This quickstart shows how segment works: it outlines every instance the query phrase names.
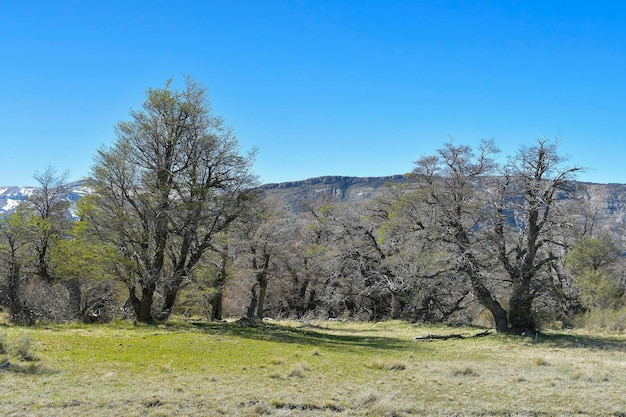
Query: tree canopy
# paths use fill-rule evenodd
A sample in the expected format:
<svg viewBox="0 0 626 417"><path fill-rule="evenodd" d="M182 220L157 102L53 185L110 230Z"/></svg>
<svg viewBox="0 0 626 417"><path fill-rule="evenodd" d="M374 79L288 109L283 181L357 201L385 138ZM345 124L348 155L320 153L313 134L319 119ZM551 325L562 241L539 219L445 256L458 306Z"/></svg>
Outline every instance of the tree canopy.
<svg viewBox="0 0 626 417"><path fill-rule="evenodd" d="M250 172L255 153L241 154L237 140L223 120L212 113L205 87L190 78L186 78L184 88L174 90L172 81L168 81L163 89L148 89L142 109L130 111L130 121L119 122L115 129L117 140L111 147L100 149L95 159L90 182L96 193L93 221L98 224L104 238L119 246L125 260L116 271L128 286L129 300L139 320L145 322L169 316L175 303L177 294L205 253L212 249L213 239L216 234L223 231L246 210L255 195L252 190L257 178ZM161 301L159 306L153 305L157 291Z"/></svg>

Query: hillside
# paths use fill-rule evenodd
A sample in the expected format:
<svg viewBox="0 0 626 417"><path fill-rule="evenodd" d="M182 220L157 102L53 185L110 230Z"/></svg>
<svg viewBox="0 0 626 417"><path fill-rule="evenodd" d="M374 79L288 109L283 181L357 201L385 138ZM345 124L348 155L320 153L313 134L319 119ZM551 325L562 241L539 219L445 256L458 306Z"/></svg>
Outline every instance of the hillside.
<svg viewBox="0 0 626 417"><path fill-rule="evenodd" d="M324 196L330 196L348 204L359 204L370 200L382 194L385 184L398 184L406 181L405 177L400 175L373 177L323 176L299 181L268 184L263 185L259 188L264 191L267 197L275 200L286 211L295 215L304 211L302 201L317 199ZM615 232L626 220L626 184L603 184L576 182L577 197L588 202L588 207L600 227L608 228ZM6 186L0 188L0 215L12 212L21 202L25 202L33 191L33 187L24 187ZM70 184L67 199L73 202L90 191L82 180Z"/></svg>
<svg viewBox="0 0 626 417"><path fill-rule="evenodd" d="M312 178L300 181L268 184L259 187L265 192L266 196L280 202L282 207L291 212L298 213L303 211L302 202L328 196L332 197L349 204L359 204L381 195L383 188L386 184L397 184L405 181L404 176L400 175L380 177L361 177L327 176Z"/></svg>
<svg viewBox="0 0 626 417"><path fill-rule="evenodd" d="M261 187L265 192L267 196L278 201L282 207L291 212L296 214L303 211L302 201L314 200L323 196L331 196L348 204L359 204L382 195L384 184L397 184L408 181L401 175L382 177L354 177L328 176L313 178L301 181L272 184L266 184ZM576 197L587 203L589 214L593 216L599 228L607 228L615 232L626 220L626 184L604 184L576 182Z"/></svg>

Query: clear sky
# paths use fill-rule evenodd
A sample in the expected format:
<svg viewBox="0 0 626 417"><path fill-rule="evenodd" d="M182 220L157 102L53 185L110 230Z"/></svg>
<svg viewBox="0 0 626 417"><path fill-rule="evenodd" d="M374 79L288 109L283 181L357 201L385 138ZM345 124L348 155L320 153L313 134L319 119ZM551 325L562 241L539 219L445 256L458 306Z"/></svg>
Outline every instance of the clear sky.
<svg viewBox="0 0 626 417"><path fill-rule="evenodd" d="M0 185L34 185L33 174L50 166L69 171L72 181L87 175L97 148L115 141L113 125L128 118L129 109L140 107L148 87L162 87L167 79L190 75L208 87L214 110L232 126L244 150L259 148L255 171L265 183L299 180L322 175L377 176L407 173L421 155L429 154L453 137L456 144L477 144L481 138L493 138L506 156L542 137L559 138L561 152L570 156L570 163L590 168L578 178L585 181L626 183L626 1L417 1L320 1L210 1L103 1L0 1Z"/></svg>

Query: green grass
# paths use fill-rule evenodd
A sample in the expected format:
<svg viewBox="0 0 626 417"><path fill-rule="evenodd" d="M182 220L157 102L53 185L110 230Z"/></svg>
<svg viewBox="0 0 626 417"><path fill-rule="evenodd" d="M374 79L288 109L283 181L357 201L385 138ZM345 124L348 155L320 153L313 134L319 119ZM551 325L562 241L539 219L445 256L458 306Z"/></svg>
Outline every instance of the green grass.
<svg viewBox="0 0 626 417"><path fill-rule="evenodd" d="M0 372L0 416L410 416L414 415L469 416L621 416L626 412L626 338L622 336L601 336L579 333L554 333L535 340L498 335L475 339L413 342L414 336L432 333L474 333L473 329L434 327L424 328L401 322L367 323L322 322L306 325L284 322L252 326L240 323L179 323L155 326L133 326L124 322L103 326L55 325L26 328L0 327L0 335L8 346L15 340L30 340L31 361L23 361L14 353L1 354L13 364Z"/></svg>

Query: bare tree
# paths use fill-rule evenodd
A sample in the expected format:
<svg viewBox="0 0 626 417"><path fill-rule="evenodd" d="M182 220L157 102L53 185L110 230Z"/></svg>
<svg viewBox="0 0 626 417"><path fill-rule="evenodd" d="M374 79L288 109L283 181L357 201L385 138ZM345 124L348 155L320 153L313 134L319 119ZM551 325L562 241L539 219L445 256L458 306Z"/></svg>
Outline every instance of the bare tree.
<svg viewBox="0 0 626 417"><path fill-rule="evenodd" d="M573 191L572 182L580 167L568 167L564 165L566 159L558 153L557 144L543 139L535 145L522 147L515 157L511 158L505 169L498 188L500 195L498 202L495 206L494 239L498 246L498 259L508 275L512 288L509 303L509 327L515 332L535 331L538 326L533 314L533 301L546 287L550 286L550 278L542 280L542 273L549 271L551 263L564 255L568 236L562 232L573 220L559 205L559 201L570 197Z"/></svg>
<svg viewBox="0 0 626 417"><path fill-rule="evenodd" d="M425 206L423 221L430 234L429 239L436 241L454 256L451 259L455 268L469 283L476 298L493 316L497 330L502 333L508 330L507 312L498 300L490 283L489 273L493 259L485 255L485 248L489 244L483 233L487 223L486 213L483 209L486 203L485 196L481 191L486 188L485 180L494 173L496 167L493 157L498 151L492 141L483 141L476 154L469 146L457 146L452 143L448 143L434 155L423 157L417 161L411 176L422 190L422 200Z"/></svg>
<svg viewBox="0 0 626 417"><path fill-rule="evenodd" d="M259 319L264 318L268 296L268 286L272 277L278 277L283 264L284 257L290 244L290 219L278 210L276 202L264 198L252 209L246 215L233 231L236 242L237 251L244 263L243 270L254 276L254 283L251 292L251 305L255 302L255 316Z"/></svg>
<svg viewBox="0 0 626 417"><path fill-rule="evenodd" d="M484 141L475 154L471 147L448 144L435 155L420 159L412 175L423 190L425 204L431 214L423 217L431 239L443 244L454 256L457 270L467 277L477 301L491 312L498 332L534 332L538 326L533 311L533 302L542 294L549 292L552 284L550 273L555 261L563 257L568 234L563 232L572 219L560 211L559 201L569 195L572 177L580 168L563 166L565 159L558 154L557 145L546 140L539 140L536 146L523 147L500 172L491 156L497 151L492 141ZM508 295L508 312L498 300Z"/></svg>
<svg viewBox="0 0 626 417"><path fill-rule="evenodd" d="M68 199L69 187L67 181L68 171L60 173L53 167L48 167L44 171L36 173L34 177L38 184L30 196L26 205L31 213L31 237L36 260L36 275L47 285L61 284L68 293L68 301L65 318L76 319L80 316L82 297L80 279L79 275L68 276L58 273L53 256L55 252L64 241L68 240L72 225L69 211L70 203Z"/></svg>
<svg viewBox="0 0 626 417"><path fill-rule="evenodd" d="M45 281L49 283L53 281L54 277L50 267L50 249L55 239L58 239L60 234L69 228L68 214L69 202L66 198L68 192L67 179L68 175L67 171L58 175L54 167L49 167L40 173L36 173L34 177L38 184L28 199L28 206L33 210L35 231L33 235L33 241L37 259L37 274Z"/></svg>

